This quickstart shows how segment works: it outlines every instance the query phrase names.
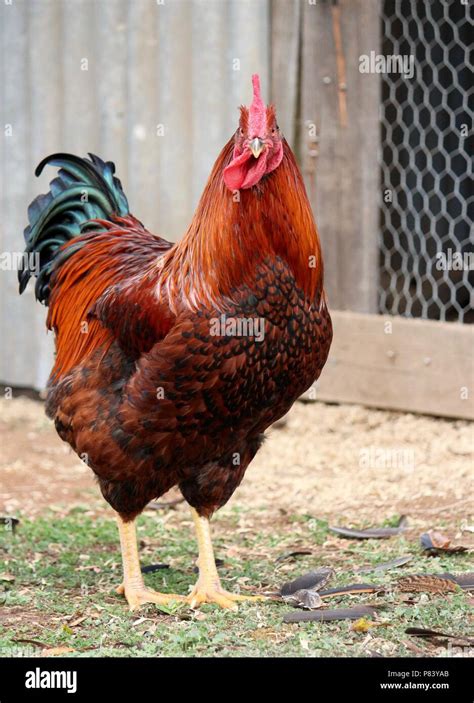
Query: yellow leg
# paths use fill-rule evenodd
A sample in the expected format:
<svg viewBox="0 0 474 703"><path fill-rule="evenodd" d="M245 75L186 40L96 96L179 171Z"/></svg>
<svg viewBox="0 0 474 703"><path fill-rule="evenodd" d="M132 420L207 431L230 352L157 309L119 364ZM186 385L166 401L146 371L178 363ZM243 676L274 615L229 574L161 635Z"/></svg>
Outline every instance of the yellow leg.
<svg viewBox="0 0 474 703"><path fill-rule="evenodd" d="M209 520L199 515L195 509L191 508L193 518L196 530L199 554L198 558L199 576L198 580L187 600L193 609L203 603L216 603L222 607L237 610L237 601L254 600L264 600L264 596L247 596L230 593L222 588L216 566L210 531Z"/></svg>
<svg viewBox="0 0 474 703"><path fill-rule="evenodd" d="M120 537L124 577L122 585L117 588L117 592L125 595L131 610L135 610L145 603L155 603L159 605L167 605L174 601L183 601L184 597L173 594L164 594L153 591L145 586L141 572L137 546L135 521L124 522L118 514L117 519Z"/></svg>

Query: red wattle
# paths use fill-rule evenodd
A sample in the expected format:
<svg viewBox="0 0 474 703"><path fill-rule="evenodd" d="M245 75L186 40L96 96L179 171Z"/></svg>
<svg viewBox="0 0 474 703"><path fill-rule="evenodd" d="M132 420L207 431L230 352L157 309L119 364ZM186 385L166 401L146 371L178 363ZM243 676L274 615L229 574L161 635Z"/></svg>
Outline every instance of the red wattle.
<svg viewBox="0 0 474 703"><path fill-rule="evenodd" d="M231 190L237 190L249 188L256 184L265 174L267 169L267 152L263 152L256 160L248 149L235 157L224 170L223 175L226 186Z"/></svg>

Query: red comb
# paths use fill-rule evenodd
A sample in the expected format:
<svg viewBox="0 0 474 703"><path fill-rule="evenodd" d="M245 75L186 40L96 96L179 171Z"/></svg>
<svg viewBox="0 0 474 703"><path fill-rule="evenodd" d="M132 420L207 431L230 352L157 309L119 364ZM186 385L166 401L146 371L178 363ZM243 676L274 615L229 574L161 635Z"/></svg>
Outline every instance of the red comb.
<svg viewBox="0 0 474 703"><path fill-rule="evenodd" d="M260 80L258 74L252 74L253 96L253 100L249 110L249 136L252 138L261 136L265 130L266 122L266 108L260 94Z"/></svg>

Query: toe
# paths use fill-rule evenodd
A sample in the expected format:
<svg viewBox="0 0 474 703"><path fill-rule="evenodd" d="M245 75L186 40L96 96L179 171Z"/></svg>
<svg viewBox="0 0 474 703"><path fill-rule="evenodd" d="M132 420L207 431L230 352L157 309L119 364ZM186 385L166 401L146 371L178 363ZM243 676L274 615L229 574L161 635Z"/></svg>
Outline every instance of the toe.
<svg viewBox="0 0 474 703"><path fill-rule="evenodd" d="M209 603L218 605L223 608L236 611L238 608L237 602L265 600L264 596L250 596L231 593L223 589L216 589L208 590L194 589L194 591L188 596L187 601L193 609L198 607L204 603Z"/></svg>
<svg viewBox="0 0 474 703"><path fill-rule="evenodd" d="M238 606L234 599L229 598L227 594L226 595L219 593L215 595L215 596L213 601L221 607L225 609L236 611L238 610Z"/></svg>
<svg viewBox="0 0 474 703"><path fill-rule="evenodd" d="M133 589L129 590L124 588L121 592L125 594L130 610L133 611L148 603L165 606L175 603L184 602L184 597L176 594L165 594L153 591L152 589L145 589L147 588L136 590Z"/></svg>
<svg viewBox="0 0 474 703"><path fill-rule="evenodd" d="M236 594L225 592L225 595L233 600L242 602L243 601L248 601L253 602L262 601L266 600L266 597L261 595L250 595Z"/></svg>
<svg viewBox="0 0 474 703"><path fill-rule="evenodd" d="M223 594L217 592L209 593L199 592L189 597L188 601L192 609L196 609L203 604L215 604L225 609L236 611L238 610L237 604Z"/></svg>

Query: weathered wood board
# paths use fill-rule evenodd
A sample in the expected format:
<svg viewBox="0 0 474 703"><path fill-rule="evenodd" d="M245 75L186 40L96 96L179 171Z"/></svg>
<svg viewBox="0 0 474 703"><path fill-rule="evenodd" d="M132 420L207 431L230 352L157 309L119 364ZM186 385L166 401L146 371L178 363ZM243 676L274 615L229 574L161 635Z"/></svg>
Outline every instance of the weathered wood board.
<svg viewBox="0 0 474 703"><path fill-rule="evenodd" d="M377 312L378 259L379 251L381 175L377 156L380 144L380 75L359 72L360 56L380 47L379 0L341 0L337 5L331 2L303 3L301 61L300 118L298 123L300 135L299 155L309 196L322 241L325 265L325 283L332 302L338 309L369 313Z"/></svg>
<svg viewBox="0 0 474 703"><path fill-rule="evenodd" d="M471 325L338 311L333 311L334 339L328 362L316 387L316 398L325 401L360 403L368 406L450 417L474 419L474 329Z"/></svg>

